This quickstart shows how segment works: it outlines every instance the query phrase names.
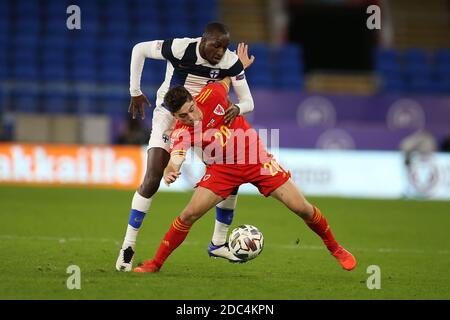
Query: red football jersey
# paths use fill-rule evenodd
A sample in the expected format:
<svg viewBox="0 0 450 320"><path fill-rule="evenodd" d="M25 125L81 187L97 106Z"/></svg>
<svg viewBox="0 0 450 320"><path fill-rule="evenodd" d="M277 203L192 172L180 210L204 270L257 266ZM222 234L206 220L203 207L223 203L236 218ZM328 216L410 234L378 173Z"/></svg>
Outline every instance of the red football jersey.
<svg viewBox="0 0 450 320"><path fill-rule="evenodd" d="M250 125L243 116L239 115L235 119L229 126L224 123L225 113L229 106L227 92L222 84L218 83L210 83L204 87L195 100L203 115L203 120L199 123L193 126L185 125L178 120L172 133L170 150L171 154L179 154L184 155L191 146L200 147L203 151L203 161L207 164L249 164L264 163L270 158L257 133Z"/></svg>

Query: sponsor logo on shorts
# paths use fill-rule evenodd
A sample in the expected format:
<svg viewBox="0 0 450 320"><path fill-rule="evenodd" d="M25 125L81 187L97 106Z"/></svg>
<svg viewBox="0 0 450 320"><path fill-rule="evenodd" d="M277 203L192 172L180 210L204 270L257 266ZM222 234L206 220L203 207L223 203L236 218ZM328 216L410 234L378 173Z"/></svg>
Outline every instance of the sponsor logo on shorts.
<svg viewBox="0 0 450 320"><path fill-rule="evenodd" d="M206 181L212 176L210 174L205 174L207 175L204 175L203 179L201 180Z"/></svg>
<svg viewBox="0 0 450 320"><path fill-rule="evenodd" d="M167 134L163 134L162 136L162 140L165 142L163 143L167 143L168 142L170 138L169 137Z"/></svg>
<svg viewBox="0 0 450 320"><path fill-rule="evenodd" d="M218 104L214 110L213 113L217 115L221 116L225 114L225 110L221 104Z"/></svg>

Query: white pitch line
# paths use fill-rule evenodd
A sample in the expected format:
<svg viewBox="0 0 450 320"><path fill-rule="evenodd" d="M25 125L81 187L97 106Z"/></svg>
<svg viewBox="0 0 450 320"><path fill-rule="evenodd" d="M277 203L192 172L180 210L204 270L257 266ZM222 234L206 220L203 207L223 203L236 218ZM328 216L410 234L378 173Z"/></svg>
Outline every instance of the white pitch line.
<svg viewBox="0 0 450 320"><path fill-rule="evenodd" d="M120 243L117 239L103 238L97 238L65 237L34 236L31 236L0 235L0 240L6 240L49 241L54 241L63 244L69 242L90 242L113 243L118 247ZM369 248L351 247L352 250L357 251L387 253L400 253L423 254L433 253L441 255L450 255L450 250L439 250L435 252L413 249L384 248ZM308 245L277 245L271 244L266 246L283 249L298 250L310 250L314 251L319 250L324 250L324 246ZM197 241L184 241L184 245L200 246L204 244Z"/></svg>

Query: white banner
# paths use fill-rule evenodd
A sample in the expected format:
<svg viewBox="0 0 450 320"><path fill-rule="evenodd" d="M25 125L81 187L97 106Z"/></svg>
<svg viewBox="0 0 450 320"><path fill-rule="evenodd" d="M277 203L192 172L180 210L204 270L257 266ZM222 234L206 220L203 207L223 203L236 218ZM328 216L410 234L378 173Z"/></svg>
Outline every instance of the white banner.
<svg viewBox="0 0 450 320"><path fill-rule="evenodd" d="M437 153L428 157L416 157L412 163L409 171L404 164L403 155L399 152L363 151L336 151L316 150L280 149L277 153L277 160L285 169L290 171L294 180L306 195L352 197L375 198L400 198L404 197L417 198L450 199L450 154ZM191 161L183 166L181 179L167 188L162 182L160 190L169 191L185 191L191 189L202 176L204 171L204 165L196 161ZM248 183L240 187L240 193L258 193L257 189Z"/></svg>

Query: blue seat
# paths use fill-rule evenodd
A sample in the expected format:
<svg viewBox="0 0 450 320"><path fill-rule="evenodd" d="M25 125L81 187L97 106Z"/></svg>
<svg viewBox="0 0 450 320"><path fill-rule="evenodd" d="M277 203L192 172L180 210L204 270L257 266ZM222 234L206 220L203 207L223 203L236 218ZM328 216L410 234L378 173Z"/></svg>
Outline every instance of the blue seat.
<svg viewBox="0 0 450 320"><path fill-rule="evenodd" d="M399 56L400 58L399 52L393 49L380 48L376 48L373 53L374 53L374 61L386 61L386 60L390 61L399 62Z"/></svg>
<svg viewBox="0 0 450 320"><path fill-rule="evenodd" d="M300 46L296 44L287 44L282 46L275 50L276 52L277 57L280 61L291 60L299 60L303 58L303 52Z"/></svg>
<svg viewBox="0 0 450 320"><path fill-rule="evenodd" d="M18 19L15 23L15 29L16 35L25 36L38 36L39 33L42 26L42 22L41 24L40 21L35 18L25 18L23 19Z"/></svg>
<svg viewBox="0 0 450 320"><path fill-rule="evenodd" d="M212 10L216 10L218 7L218 1L216 0L212 0L208 1L207 6L205 6L205 2L202 0L191 0L192 5L197 9L199 9L205 7L209 8Z"/></svg>
<svg viewBox="0 0 450 320"><path fill-rule="evenodd" d="M287 89L291 90L293 89L298 90L302 90L304 85L303 77L299 74L293 74L295 75L287 76L283 76L278 79L275 78L275 86L278 88L283 89Z"/></svg>
<svg viewBox="0 0 450 320"><path fill-rule="evenodd" d="M215 1L208 1L206 6L204 1L195 1L193 6L192 4L192 9L189 7L190 12L197 17L203 18L206 22L207 23L208 22L217 21L218 15L218 7Z"/></svg>
<svg viewBox="0 0 450 320"><path fill-rule="evenodd" d="M95 82L96 80L96 74L97 76L96 68L92 66L80 65L76 65L71 68L70 77L73 81L90 82Z"/></svg>
<svg viewBox="0 0 450 320"><path fill-rule="evenodd" d="M91 49L87 49L87 50L73 50L69 56L71 61L74 66L79 66L86 65L91 68L95 67L95 59L97 58L95 54L95 50Z"/></svg>
<svg viewBox="0 0 450 320"><path fill-rule="evenodd" d="M374 50L374 54L373 56L375 71L385 77L399 77L401 71L400 60L398 51L392 49L378 48Z"/></svg>
<svg viewBox="0 0 450 320"><path fill-rule="evenodd" d="M250 86L254 86L256 88L262 88L266 89L274 87L274 85L272 77L263 75L256 75L254 76L246 78L249 80L247 80Z"/></svg>
<svg viewBox="0 0 450 320"><path fill-rule="evenodd" d="M438 91L439 93L446 94L450 94L450 75L447 76L447 77L439 79L438 84L437 82Z"/></svg>
<svg viewBox="0 0 450 320"><path fill-rule="evenodd" d="M143 23L147 21L143 21L139 22L138 21L135 34L137 38L142 39L144 39L142 41L160 40L164 40L164 36L163 38L161 30L161 25L157 22L150 20L146 23Z"/></svg>
<svg viewBox="0 0 450 320"><path fill-rule="evenodd" d="M172 8L167 11L162 18L166 25L167 26L174 24L181 23L185 23L189 21L189 16L187 13L186 9L183 8L178 6L179 7Z"/></svg>
<svg viewBox="0 0 450 320"><path fill-rule="evenodd" d="M437 92L438 88L437 83L434 82L430 77L424 76L417 76L419 77L414 77L409 80L408 91L412 92L423 93L430 93Z"/></svg>
<svg viewBox="0 0 450 320"><path fill-rule="evenodd" d="M18 112L37 112L39 108L39 97L36 93L28 91L24 92L14 92L11 96L11 100L12 110Z"/></svg>
<svg viewBox="0 0 450 320"><path fill-rule="evenodd" d="M60 15L54 17L50 17L47 21L42 27L42 29L45 35L65 36L69 37L71 30L67 30L66 22L67 16L65 15L62 16Z"/></svg>
<svg viewBox="0 0 450 320"><path fill-rule="evenodd" d="M39 38L42 43L45 50L63 50L68 47L69 42L70 40L68 36L52 35L50 35L45 37Z"/></svg>
<svg viewBox="0 0 450 320"><path fill-rule="evenodd" d="M103 11L104 16L109 20L110 19L114 19L118 18L125 17L128 15L129 4L123 1L113 1L106 6Z"/></svg>
<svg viewBox="0 0 450 320"><path fill-rule="evenodd" d="M69 112L70 107L70 102L66 94L52 93L54 94L47 94L44 96L42 105L43 107L43 111L49 113L65 113Z"/></svg>
<svg viewBox="0 0 450 320"><path fill-rule="evenodd" d="M180 21L178 22L173 24L169 24L165 29L166 33L166 37L164 38L178 38L187 37L186 32L189 28L189 24L185 22Z"/></svg>
<svg viewBox="0 0 450 320"><path fill-rule="evenodd" d="M122 66L104 64L99 66L97 78L100 82L107 83L118 83L125 84L130 81L129 80L129 69L125 68Z"/></svg>
<svg viewBox="0 0 450 320"><path fill-rule="evenodd" d="M134 10L131 12L131 16L137 24L159 24L159 22L160 18L163 13L158 7L151 3L144 2L144 3L139 5L139 10Z"/></svg>
<svg viewBox="0 0 450 320"><path fill-rule="evenodd" d="M130 27L128 21L129 20L119 20L115 19L108 22L105 26L104 33L109 36L115 37L124 38L128 36L130 32Z"/></svg>
<svg viewBox="0 0 450 320"><path fill-rule="evenodd" d="M94 36L99 36L101 29L102 31L102 27L98 19L99 18L95 18L87 19L88 18L84 19L81 25L81 30L77 31L79 32L81 36L89 36L87 35Z"/></svg>
<svg viewBox="0 0 450 320"><path fill-rule="evenodd" d="M66 81L68 80L68 76L67 69L65 65L66 64L56 63L49 63L43 65L41 71L41 78L45 81L53 82L56 81Z"/></svg>
<svg viewBox="0 0 450 320"><path fill-rule="evenodd" d="M127 116L128 110L129 101L129 97L125 91L120 95L109 95L100 97L99 99L100 113L108 115L114 117L122 117Z"/></svg>
<svg viewBox="0 0 450 320"><path fill-rule="evenodd" d="M12 26L9 17L4 13L0 13L0 33L1 33L6 36L7 35L10 33L10 29L12 29Z"/></svg>
<svg viewBox="0 0 450 320"><path fill-rule="evenodd" d="M88 93L84 92L76 95L75 96L73 100L74 108L75 113L81 116L83 115L90 114L98 114L100 111L98 94L94 93Z"/></svg>
<svg viewBox="0 0 450 320"><path fill-rule="evenodd" d="M159 61L148 59L147 59L145 63L144 68L142 75L141 81L143 85L147 85L158 86L164 81L165 75L165 71L166 65L165 61Z"/></svg>
<svg viewBox="0 0 450 320"><path fill-rule="evenodd" d="M12 42L13 46L22 47L37 47L37 46L39 42L39 38L36 36L22 35L11 38L14 40Z"/></svg>
<svg viewBox="0 0 450 320"><path fill-rule="evenodd" d="M415 48L410 48L412 49L408 49L404 52L403 57L405 63L410 65L415 64L427 64L428 62L428 57L427 53L425 49Z"/></svg>
<svg viewBox="0 0 450 320"><path fill-rule="evenodd" d="M45 12L49 18L50 16L51 18L60 16L61 14L66 16L67 18L67 14L66 12L68 5L63 1L47 1L46 4Z"/></svg>
<svg viewBox="0 0 450 320"><path fill-rule="evenodd" d="M19 64L17 64L13 66L12 71L12 77L17 80L28 81L34 81L38 80L38 69L37 64L34 63L30 61L23 61Z"/></svg>
<svg viewBox="0 0 450 320"><path fill-rule="evenodd" d="M389 77L386 77L381 79L381 87L382 91L389 92L398 93L402 93L406 91L406 83L403 77L397 76L393 76Z"/></svg>
<svg viewBox="0 0 450 320"><path fill-rule="evenodd" d="M434 73L437 78L447 78L450 73L450 62L446 64L443 63L439 65L435 65L434 68Z"/></svg>
<svg viewBox="0 0 450 320"><path fill-rule="evenodd" d="M100 53L102 57L110 53L119 54L124 54L126 50L130 50L131 42L130 42L126 39L114 37L107 37L109 38L104 38L99 42L97 44L98 53Z"/></svg>
<svg viewBox="0 0 450 320"><path fill-rule="evenodd" d="M276 60L275 61L274 59L272 64L275 72L279 71L283 72L287 72L291 71L303 73L304 69L304 65L300 59L302 58L298 58L282 59L278 56Z"/></svg>
<svg viewBox="0 0 450 320"><path fill-rule="evenodd" d="M450 62L450 49L445 48L441 48L437 50L436 51L434 57L434 63L439 65L440 64L449 64Z"/></svg>
<svg viewBox="0 0 450 320"><path fill-rule="evenodd" d="M263 44L253 44L249 45L249 55L254 55L256 58L255 63L257 60L264 61L265 64L270 58L270 51L268 46Z"/></svg>
<svg viewBox="0 0 450 320"><path fill-rule="evenodd" d="M38 11L39 9L39 2L37 1L18 1L20 2L15 2L16 10L19 12L27 12L34 13Z"/></svg>
<svg viewBox="0 0 450 320"><path fill-rule="evenodd" d="M65 51L63 50L57 50L48 49L41 51L41 61L45 64L66 64L67 62L67 55Z"/></svg>
<svg viewBox="0 0 450 320"><path fill-rule="evenodd" d="M408 64L404 66L404 72L406 76L418 77L423 76L429 76L431 72L431 71L430 67L426 64L418 63L411 63L413 64Z"/></svg>
<svg viewBox="0 0 450 320"><path fill-rule="evenodd" d="M98 39L95 35L89 34L79 34L75 36L74 36L69 44L68 43L68 48L72 51L94 50L99 43Z"/></svg>
<svg viewBox="0 0 450 320"><path fill-rule="evenodd" d="M12 1L1 1L0 4L0 12L10 12L12 3Z"/></svg>
<svg viewBox="0 0 450 320"><path fill-rule="evenodd" d="M4 55L0 53L0 81L1 81L8 78L9 76L9 66L8 61L6 55Z"/></svg>

